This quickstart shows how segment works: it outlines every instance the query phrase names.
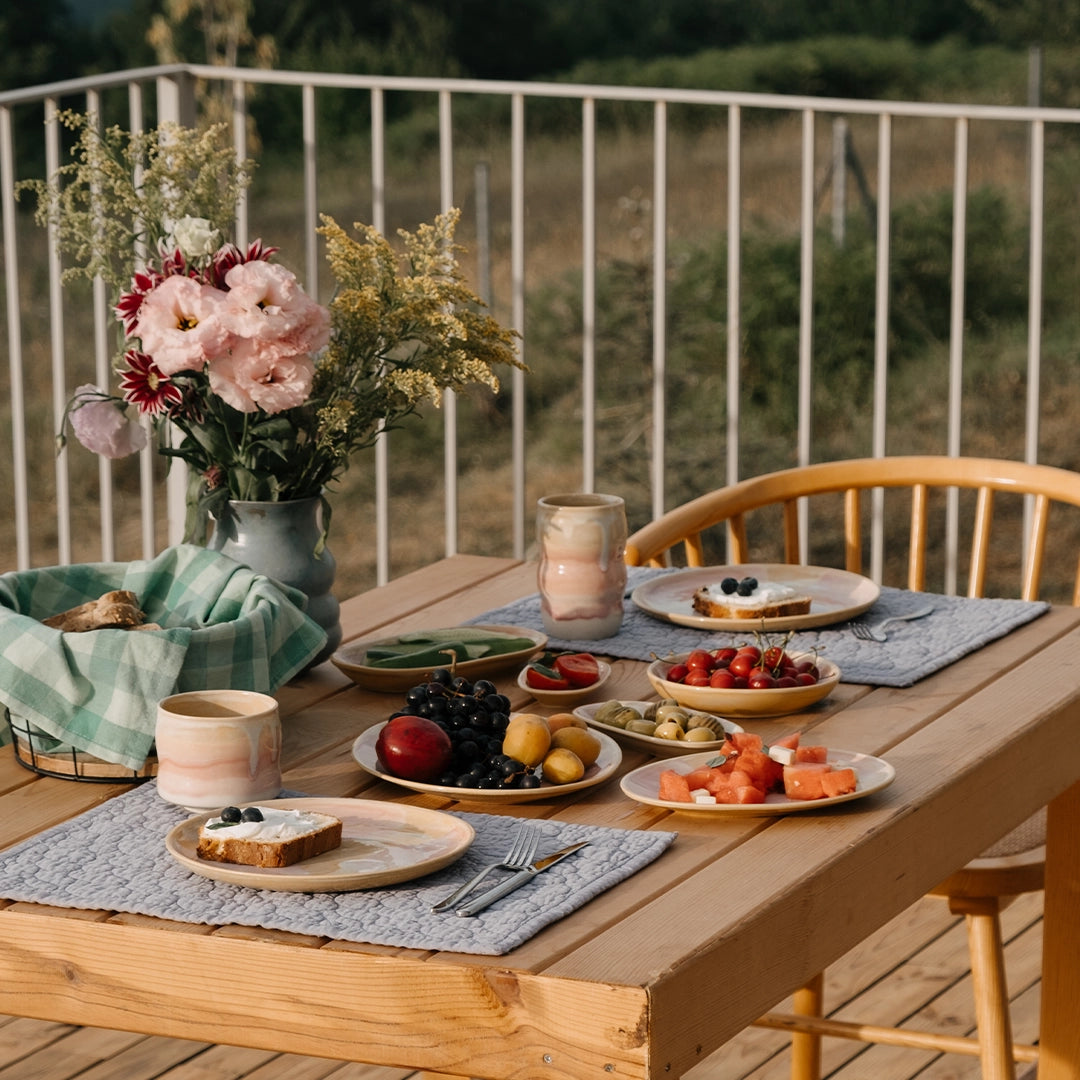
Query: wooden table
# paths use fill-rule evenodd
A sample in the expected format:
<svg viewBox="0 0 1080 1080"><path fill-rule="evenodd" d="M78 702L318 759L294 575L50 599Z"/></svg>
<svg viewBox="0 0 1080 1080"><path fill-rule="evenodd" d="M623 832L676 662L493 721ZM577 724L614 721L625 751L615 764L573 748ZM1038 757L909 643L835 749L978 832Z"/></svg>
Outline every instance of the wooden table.
<svg viewBox="0 0 1080 1080"><path fill-rule="evenodd" d="M668 1078L680 1075L1033 811L1050 800L1040 1078L1054 1080L1080 1077L1080 928L1080 609L1058 609L907 690L844 685L809 714L766 722L769 734L809 728L829 746L884 755L897 769L896 783L877 796L828 811L759 819L668 813L628 800L614 781L580 794L498 811L633 829L678 829L679 839L660 859L504 957L483 957L393 949L228 926L210 928L100 911L59 910L0 900L0 1013L420 1069L451 1075L499 1078ZM490 811L491 804L456 804L373 780L355 766L349 748L358 731L385 718L397 699L361 691L326 664L279 692L285 724L286 784L316 794L366 797ZM343 608L346 637L459 622L534 590L534 568L511 560L457 556L349 601ZM18 766L9 748L0 753L0 847L15 843L127 789L38 777ZM619 661L608 697L650 697L643 664ZM624 749L624 772L646 761L640 752ZM519 709L528 702L509 678L502 681Z"/></svg>

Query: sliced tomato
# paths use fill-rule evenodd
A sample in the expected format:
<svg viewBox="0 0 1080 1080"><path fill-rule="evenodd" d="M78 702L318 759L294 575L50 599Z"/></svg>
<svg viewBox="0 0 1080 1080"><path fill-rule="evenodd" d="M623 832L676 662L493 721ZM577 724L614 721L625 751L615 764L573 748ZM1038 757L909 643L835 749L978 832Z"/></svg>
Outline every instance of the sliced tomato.
<svg viewBox="0 0 1080 1080"><path fill-rule="evenodd" d="M529 687L544 690L565 690L570 689L571 685L567 679L561 676L557 670L539 665L534 663L526 669L526 682Z"/></svg>
<svg viewBox="0 0 1080 1080"><path fill-rule="evenodd" d="M554 665L556 671L574 687L588 687L598 680L600 671L598 661L590 653L576 653L574 654L561 654L555 658Z"/></svg>

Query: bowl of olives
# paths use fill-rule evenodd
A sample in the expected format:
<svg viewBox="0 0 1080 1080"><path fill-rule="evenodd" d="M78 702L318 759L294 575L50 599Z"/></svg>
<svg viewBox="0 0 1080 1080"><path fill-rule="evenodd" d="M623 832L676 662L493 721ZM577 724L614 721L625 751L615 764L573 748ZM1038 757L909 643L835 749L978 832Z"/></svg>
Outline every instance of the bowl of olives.
<svg viewBox="0 0 1080 1080"><path fill-rule="evenodd" d="M655 756L671 756L720 749L728 733L743 731L742 727L729 719L701 711L682 707L672 697L657 701L630 701L614 700L583 705L574 709L574 714L590 725L610 735L618 741L645 749Z"/></svg>

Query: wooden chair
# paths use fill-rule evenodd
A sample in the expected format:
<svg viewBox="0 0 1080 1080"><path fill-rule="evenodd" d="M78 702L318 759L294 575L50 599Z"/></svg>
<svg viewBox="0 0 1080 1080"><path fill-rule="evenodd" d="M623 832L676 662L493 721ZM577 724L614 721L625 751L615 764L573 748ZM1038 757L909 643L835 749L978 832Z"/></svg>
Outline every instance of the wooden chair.
<svg viewBox="0 0 1080 1080"><path fill-rule="evenodd" d="M967 594L982 597L991 565L991 532L995 496L1003 492L1032 497L1027 527L1021 537L1019 597L1030 600L1039 598L1051 505L1058 503L1080 507L1080 474L1052 467L989 459L918 456L836 461L761 475L704 495L673 510L634 533L626 542L627 564L668 566L680 544L688 566L757 561L800 563L800 500L807 500L808 513L814 510L814 496L842 495L842 547L845 569L862 574L866 495L874 488L910 490L906 588L925 589L932 491L953 488L975 492ZM757 1024L792 1032L792 1080L819 1080L820 1044L823 1035L980 1056L983 1080L1004 1080L1015 1077L1014 1061L1036 1061L1037 1047L1013 1045L999 912L1018 894L1043 889L1045 811L1033 817L931 891L947 900L952 912L966 916L978 1035L977 1039L826 1019L823 1006L823 979L820 975L795 995L793 1014L769 1013ZM752 558L747 523L766 507L778 507L783 557ZM711 527L725 525L732 556L707 558L705 539ZM1080 604L1080 563L1069 567L1072 604ZM811 519L811 536L838 529L840 520ZM773 509L770 531L775 552L777 511Z"/></svg>

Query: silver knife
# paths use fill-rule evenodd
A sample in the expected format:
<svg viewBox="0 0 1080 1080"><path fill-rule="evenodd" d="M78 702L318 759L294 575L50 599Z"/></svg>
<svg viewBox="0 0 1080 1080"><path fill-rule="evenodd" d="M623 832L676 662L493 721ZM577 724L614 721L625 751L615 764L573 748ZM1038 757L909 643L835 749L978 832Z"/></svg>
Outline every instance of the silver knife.
<svg viewBox="0 0 1080 1080"><path fill-rule="evenodd" d="M583 841L571 845L555 853L538 858L529 867L518 872L503 882L482 893L479 897L456 910L457 916L471 916L476 914L531 880L537 875L580 849L588 845L590 841Z"/></svg>

